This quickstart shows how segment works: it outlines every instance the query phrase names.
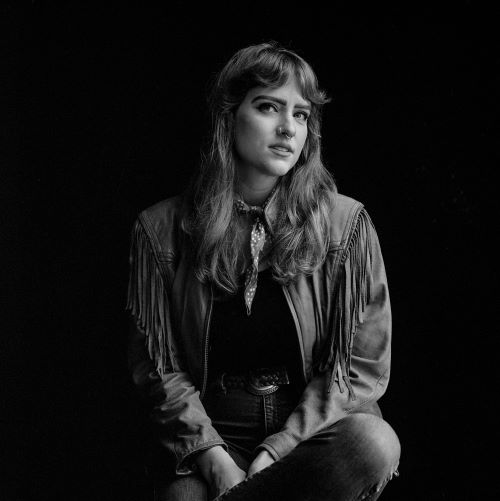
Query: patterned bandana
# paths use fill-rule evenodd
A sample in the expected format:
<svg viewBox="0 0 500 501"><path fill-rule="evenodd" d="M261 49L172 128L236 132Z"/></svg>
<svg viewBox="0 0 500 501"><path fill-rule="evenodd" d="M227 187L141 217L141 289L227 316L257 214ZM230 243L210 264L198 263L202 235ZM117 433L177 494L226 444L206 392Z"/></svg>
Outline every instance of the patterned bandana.
<svg viewBox="0 0 500 501"><path fill-rule="evenodd" d="M244 297L247 311L247 315L251 315L251 306L256 293L257 285L259 261L266 241L266 225L264 217L264 210L272 197L276 189L276 186L270 194L262 206L255 206L249 205L239 198L234 202L239 213L250 214L254 220L251 232L250 239L251 262L246 271Z"/></svg>

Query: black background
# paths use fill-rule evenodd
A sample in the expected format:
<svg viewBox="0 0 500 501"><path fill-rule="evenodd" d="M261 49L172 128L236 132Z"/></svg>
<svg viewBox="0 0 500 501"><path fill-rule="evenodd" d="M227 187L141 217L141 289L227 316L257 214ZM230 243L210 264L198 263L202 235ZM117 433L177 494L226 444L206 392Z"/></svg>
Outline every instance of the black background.
<svg viewBox="0 0 500 501"><path fill-rule="evenodd" d="M125 367L126 316L124 310L130 226L140 210L182 190L198 161L200 143L206 131L205 94L211 77L239 47L273 39L300 52L312 65L333 100L325 109L323 135L325 161L337 180L341 192L363 201L373 219L383 245L394 313L392 382L381 403L386 418L398 432L402 443L401 476L388 485L383 500L494 499L500 494L494 472L489 470L486 453L496 434L494 372L497 336L493 245L497 228L490 219L497 190L489 173L499 161L491 140L497 121L498 47L495 40L498 18L473 11L469 2L456 2L446 17L429 12L351 17L318 6L281 3L272 8L254 4L203 8L177 1L166 6L126 8L117 3L99 7L82 2L59 3L34 2L27 13L1 7L17 28L11 40L16 50L3 51L3 67L15 77L5 82L3 131L6 143L2 185L6 280L3 293L8 325L2 337L8 412L3 422L8 450L7 499L151 500L142 464L143 421Z"/></svg>

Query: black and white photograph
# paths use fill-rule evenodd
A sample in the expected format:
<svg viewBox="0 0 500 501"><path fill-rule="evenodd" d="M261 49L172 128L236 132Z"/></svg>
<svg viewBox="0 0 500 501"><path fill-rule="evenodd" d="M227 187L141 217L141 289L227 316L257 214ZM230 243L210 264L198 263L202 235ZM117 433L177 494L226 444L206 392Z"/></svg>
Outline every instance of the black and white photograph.
<svg viewBox="0 0 500 501"><path fill-rule="evenodd" d="M10 501L343 501L354 500L459 501L500 499L497 475L498 305L496 186L492 168L498 168L499 17L465 0L442 12L419 5L349 14L336 5L293 3L131 3L33 0L23 7L12 3L2 6L2 194L3 318L7 320L2 336L4 488L0 498Z"/></svg>

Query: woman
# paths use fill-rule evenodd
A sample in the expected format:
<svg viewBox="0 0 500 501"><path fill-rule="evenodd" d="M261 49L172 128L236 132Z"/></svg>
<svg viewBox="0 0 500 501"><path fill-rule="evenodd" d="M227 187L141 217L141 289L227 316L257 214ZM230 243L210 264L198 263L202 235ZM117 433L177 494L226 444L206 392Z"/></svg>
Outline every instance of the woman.
<svg viewBox="0 0 500 501"><path fill-rule="evenodd" d="M151 417L158 433L162 456L155 480L156 499L183 500L213 499L235 500L376 499L387 482L397 471L400 447L394 431L382 418L376 401L384 392L389 378L391 317L385 270L375 230L362 204L337 193L334 182L320 160L320 110L327 101L310 66L296 54L270 43L240 49L227 63L214 84L210 102L213 122L212 140L196 178L187 194L163 201L141 213L133 229L128 307L133 317L129 362L135 383L152 402Z"/></svg>

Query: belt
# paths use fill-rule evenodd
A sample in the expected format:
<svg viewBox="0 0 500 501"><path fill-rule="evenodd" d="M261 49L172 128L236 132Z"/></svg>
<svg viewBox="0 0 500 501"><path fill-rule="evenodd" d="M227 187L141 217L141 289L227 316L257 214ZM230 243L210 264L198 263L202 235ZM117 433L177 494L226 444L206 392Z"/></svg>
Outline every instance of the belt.
<svg viewBox="0 0 500 501"><path fill-rule="evenodd" d="M213 383L223 391L225 392L229 389L243 388L250 393L256 395L265 395L273 393L278 390L280 386L289 384L289 378L285 367L282 366L273 368L264 368L252 369L243 374L232 374L224 372L219 374L214 378Z"/></svg>

